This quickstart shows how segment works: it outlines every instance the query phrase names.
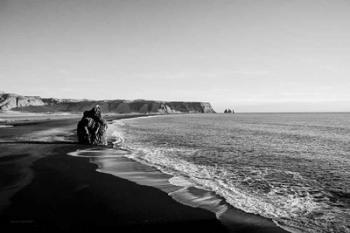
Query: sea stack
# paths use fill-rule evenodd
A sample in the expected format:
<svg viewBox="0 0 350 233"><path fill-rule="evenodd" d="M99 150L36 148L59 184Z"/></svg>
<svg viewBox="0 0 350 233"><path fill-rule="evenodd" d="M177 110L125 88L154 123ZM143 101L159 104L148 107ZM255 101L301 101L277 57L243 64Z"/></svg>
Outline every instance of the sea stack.
<svg viewBox="0 0 350 233"><path fill-rule="evenodd" d="M103 118L101 113L101 109L99 105L97 105L88 111L85 111L82 118L79 122L77 126L77 134L79 143L83 144L94 145L107 145L107 139L106 135L107 127L107 123Z"/></svg>
<svg viewBox="0 0 350 233"><path fill-rule="evenodd" d="M232 114L230 113L234 114L235 112L233 108L232 110L228 108L229 109L225 109L224 111L225 115L227 113Z"/></svg>

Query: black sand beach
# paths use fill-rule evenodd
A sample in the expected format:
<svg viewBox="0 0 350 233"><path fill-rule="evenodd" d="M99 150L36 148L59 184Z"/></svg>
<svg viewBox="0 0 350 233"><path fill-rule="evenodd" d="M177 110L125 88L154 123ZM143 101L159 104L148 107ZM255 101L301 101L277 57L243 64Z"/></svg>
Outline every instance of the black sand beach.
<svg viewBox="0 0 350 233"><path fill-rule="evenodd" d="M61 127L75 129L77 118L68 119L31 121L12 123L13 127L0 129L0 226L2 232L16 232L20 230L36 232L173 232L185 231L206 232L285 232L267 220L270 224L255 225L249 220L252 216L237 210L233 212L229 227L221 223L212 212L199 208L195 208L181 204L164 192L153 187L145 186L108 174L97 172L97 165L90 163L88 158L73 157L66 154L80 149L86 149L87 146L77 145L74 141L61 139L66 135L57 130L58 134L53 137L46 137L44 141L34 137L26 141L22 135L34 134L38 131L49 133L51 129L56 129ZM118 119L126 116L113 116L106 119ZM74 137L73 133L67 136Z"/></svg>

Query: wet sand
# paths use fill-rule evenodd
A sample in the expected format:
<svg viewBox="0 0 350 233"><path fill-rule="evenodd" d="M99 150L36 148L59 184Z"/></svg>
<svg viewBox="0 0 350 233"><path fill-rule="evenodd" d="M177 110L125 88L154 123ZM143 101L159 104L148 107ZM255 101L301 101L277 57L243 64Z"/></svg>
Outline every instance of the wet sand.
<svg viewBox="0 0 350 233"><path fill-rule="evenodd" d="M175 232L183 231L208 232L284 232L283 230L270 224L260 226L245 220L252 218L238 210L231 216L237 223L229 228L216 218L215 214L202 208L196 208L182 204L160 189L121 178L117 174L113 175L96 171L98 167L87 158L69 156L68 153L78 150L89 149L90 147L75 144L74 133L77 118L68 119L29 121L16 123L12 122L13 127L0 129L0 227L3 232L31 231L36 232ZM124 116L110 116L109 120L126 117ZM136 167L137 163L128 161L131 165ZM63 127L66 131L55 130ZM59 135L46 135L53 132ZM142 170L148 170L144 166Z"/></svg>

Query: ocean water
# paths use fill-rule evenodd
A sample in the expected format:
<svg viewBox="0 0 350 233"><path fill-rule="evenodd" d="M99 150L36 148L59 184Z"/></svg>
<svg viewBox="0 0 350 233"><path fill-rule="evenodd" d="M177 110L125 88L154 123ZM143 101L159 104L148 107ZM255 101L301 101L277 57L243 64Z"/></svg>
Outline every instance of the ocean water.
<svg viewBox="0 0 350 233"><path fill-rule="evenodd" d="M120 120L113 122L111 135L117 145L130 151L125 156L154 167L174 177L170 181L177 185L192 186L211 191L222 197L232 206L247 212L270 218L278 225L292 232L350 232L350 113L275 113L273 114L208 114L170 115Z"/></svg>

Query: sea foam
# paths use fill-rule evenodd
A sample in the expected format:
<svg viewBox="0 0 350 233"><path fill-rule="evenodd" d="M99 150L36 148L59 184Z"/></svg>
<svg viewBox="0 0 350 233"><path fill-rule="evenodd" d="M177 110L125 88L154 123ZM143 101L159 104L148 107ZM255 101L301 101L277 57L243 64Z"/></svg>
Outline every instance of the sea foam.
<svg viewBox="0 0 350 233"><path fill-rule="evenodd" d="M218 164L210 162L212 158L221 154L213 154L211 150L204 150L200 148L191 148L179 146L169 146L170 143L163 142L159 145L152 145L148 143L139 142L139 138L134 139L135 130L128 126L134 122L129 120L126 122L115 122L116 129L123 138L123 142L119 145L131 152L125 156L147 165L152 166L165 173L174 176L168 181L183 188L171 194L181 201L193 198L188 191L189 186L213 192L222 197L231 205L246 212L257 214L271 219L280 226L289 231L296 232L349 232L345 218L338 217L350 215L344 210L328 204L328 195L317 182L306 178L299 172L292 171L270 167L263 167L252 164L240 166L233 164ZM201 158L201 163L197 163L186 158ZM208 159L207 164L203 164L204 159ZM161 131L157 137L162 137Z"/></svg>

